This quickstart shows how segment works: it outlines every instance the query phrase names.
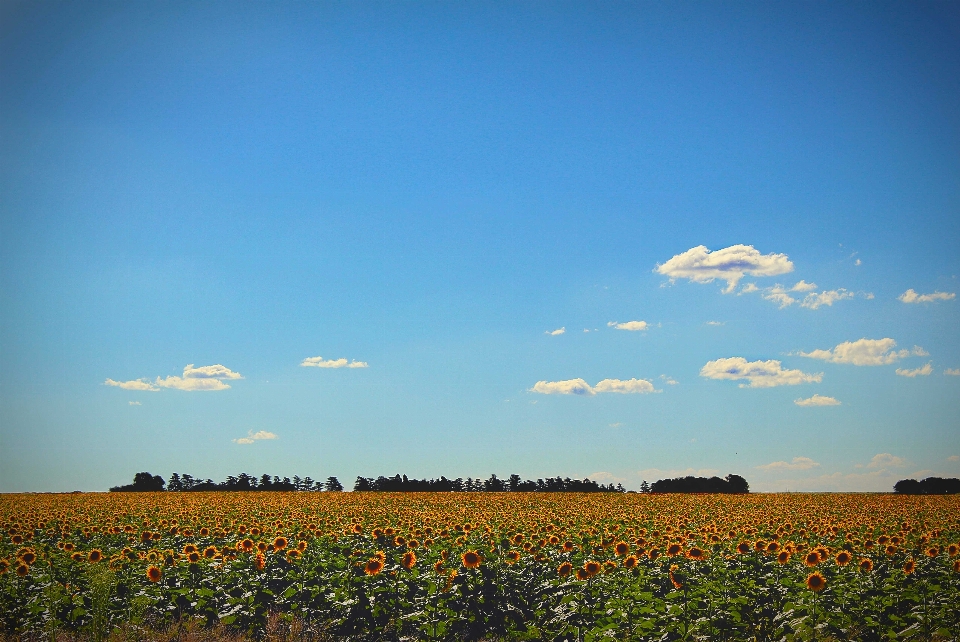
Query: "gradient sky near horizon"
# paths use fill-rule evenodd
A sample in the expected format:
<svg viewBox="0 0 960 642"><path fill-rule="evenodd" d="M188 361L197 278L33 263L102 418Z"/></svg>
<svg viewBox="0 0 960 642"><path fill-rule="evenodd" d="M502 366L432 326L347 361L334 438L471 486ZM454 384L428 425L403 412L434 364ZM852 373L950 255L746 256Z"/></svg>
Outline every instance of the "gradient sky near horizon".
<svg viewBox="0 0 960 642"><path fill-rule="evenodd" d="M339 478L348 488L357 475L588 477L632 488L666 476L738 473L760 491L889 490L898 478L960 475L960 13L957 3L710 3L6 2L0 8L0 492L104 490L142 471L219 479L240 473Z"/></svg>

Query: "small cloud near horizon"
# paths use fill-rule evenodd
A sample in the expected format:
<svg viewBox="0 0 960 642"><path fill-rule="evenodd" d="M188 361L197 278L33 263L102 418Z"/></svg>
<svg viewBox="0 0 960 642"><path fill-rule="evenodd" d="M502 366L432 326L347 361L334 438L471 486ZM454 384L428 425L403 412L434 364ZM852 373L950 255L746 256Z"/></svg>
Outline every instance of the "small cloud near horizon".
<svg viewBox="0 0 960 642"><path fill-rule="evenodd" d="M832 397L819 395L820 394L815 394L811 397L806 399L797 399L793 401L795 405L806 407L811 406L836 406L841 405L841 402Z"/></svg>
<svg viewBox="0 0 960 642"><path fill-rule="evenodd" d="M305 358L300 364L301 367L336 368L366 368L370 365L366 362L353 360L349 362L346 358L324 360L321 356Z"/></svg>
<svg viewBox="0 0 960 642"><path fill-rule="evenodd" d="M758 469L769 471L778 470L808 470L814 468L820 467L820 464L812 459L807 457L798 456L793 458L791 462L781 461L772 462L768 464L757 466Z"/></svg>
<svg viewBox="0 0 960 642"><path fill-rule="evenodd" d="M649 325L646 321L639 320L641 321L630 321L622 323L614 321L608 322L607 326L620 330L631 331L644 331L648 329Z"/></svg>
<svg viewBox="0 0 960 642"><path fill-rule="evenodd" d="M235 444L245 445L252 444L260 440L275 440L279 438L276 434L265 430L261 430L255 433L248 431L248 436L232 440Z"/></svg>
<svg viewBox="0 0 960 642"><path fill-rule="evenodd" d="M128 405L135 406L140 406L142 405L140 401L130 401L129 400Z"/></svg>
<svg viewBox="0 0 960 642"><path fill-rule="evenodd" d="M552 336L558 336L563 334L566 332L565 327L563 327L550 331L545 331L545 334Z"/></svg>

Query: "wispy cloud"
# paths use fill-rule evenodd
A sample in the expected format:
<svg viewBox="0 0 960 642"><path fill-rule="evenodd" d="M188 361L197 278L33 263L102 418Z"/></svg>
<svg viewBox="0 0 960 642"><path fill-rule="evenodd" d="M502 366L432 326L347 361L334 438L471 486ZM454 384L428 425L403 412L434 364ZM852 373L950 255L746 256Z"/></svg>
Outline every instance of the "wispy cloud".
<svg viewBox="0 0 960 642"><path fill-rule="evenodd" d="M633 331L642 331L647 330L649 326L647 322L642 320L638 321L630 321L622 323L614 321L608 322L607 326L620 330Z"/></svg>
<svg viewBox="0 0 960 642"><path fill-rule="evenodd" d="M666 384L669 385L678 385L679 382L675 380L671 377L663 374L658 377Z"/></svg>
<svg viewBox="0 0 960 642"><path fill-rule="evenodd" d="M944 370L944 375L953 376L960 376L960 368L948 368Z"/></svg>
<svg viewBox="0 0 960 642"><path fill-rule="evenodd" d="M741 383L739 387L763 388L817 382L822 380L822 373L811 374L796 370L783 369L780 361L774 360L749 362L743 357L720 358L702 366L700 377L722 380L745 380L750 383Z"/></svg>
<svg viewBox="0 0 960 642"><path fill-rule="evenodd" d="M805 399L797 399L793 402L799 406L834 406L841 405L841 402L834 398L829 396L823 396L815 393L812 397Z"/></svg>
<svg viewBox="0 0 960 642"><path fill-rule="evenodd" d="M908 462L904 458L887 453L879 453L874 456L866 466L866 467L871 469L895 467L902 467L906 466Z"/></svg>
<svg viewBox="0 0 960 642"><path fill-rule="evenodd" d="M194 364L189 364L184 368L182 376L171 375L164 378L158 377L153 381L143 378L126 381L116 381L109 378L103 384L127 390L156 392L163 388L177 389L187 391L217 391L229 389L230 385L223 382L224 379L232 380L243 379L242 375L220 364L216 364L208 366L194 367Z"/></svg>
<svg viewBox="0 0 960 642"><path fill-rule="evenodd" d="M952 455L947 458L947 461L954 462L960 462L960 455Z"/></svg>
<svg viewBox="0 0 960 642"><path fill-rule="evenodd" d="M819 287L814 283L810 283L800 280L791 289L791 291L798 292L805 292L814 291Z"/></svg>
<svg viewBox="0 0 960 642"><path fill-rule="evenodd" d="M892 364L900 359L910 356L927 356L928 353L918 346L914 346L912 350L903 349L898 351L894 350L897 344L892 338L885 338L876 340L863 338L859 340L843 342L832 349L819 349L808 352L797 352L800 356L832 362L862 366L875 366Z"/></svg>
<svg viewBox="0 0 960 642"><path fill-rule="evenodd" d="M757 466L758 469L769 471L780 470L807 470L819 467L819 463L810 458L809 457L794 457L791 462L781 461L772 462L768 464Z"/></svg>
<svg viewBox="0 0 960 642"><path fill-rule="evenodd" d="M705 322L705 325L714 326L720 326L724 325L724 322L716 321L709 321Z"/></svg>
<svg viewBox="0 0 960 642"><path fill-rule="evenodd" d="M928 363L920 367L913 369L906 369L900 368L896 369L896 374L900 376L912 378L919 376L927 376L933 373L932 363L928 361Z"/></svg>
<svg viewBox="0 0 960 642"><path fill-rule="evenodd" d="M602 380L592 387L582 378L559 381L539 381L528 391L543 394L555 394L589 396L604 393L635 394L643 394L657 392L649 380L632 378L628 380L610 379Z"/></svg>
<svg viewBox="0 0 960 642"><path fill-rule="evenodd" d="M772 301L778 305L780 309L788 307L796 302L796 299L789 294L781 285L776 285L770 288L767 288L762 296L763 299Z"/></svg>
<svg viewBox="0 0 960 642"><path fill-rule="evenodd" d="M563 327L550 331L545 331L545 334L547 334L551 336L556 336L564 334L566 332L565 327Z"/></svg>
<svg viewBox="0 0 960 642"><path fill-rule="evenodd" d="M248 436L232 440L234 443L242 445L247 445L255 443L255 441L264 440L274 440L279 438L277 434L264 430L262 430L255 433L248 431Z"/></svg>
<svg viewBox="0 0 960 642"><path fill-rule="evenodd" d="M140 401L129 401L128 404L132 406L140 406L142 405Z"/></svg>
<svg viewBox="0 0 960 642"><path fill-rule="evenodd" d="M793 271L793 265L786 254L762 254L752 246L739 244L711 252L705 245L697 246L673 257L664 263L656 265L655 272L668 277L672 283L681 277L697 283L707 283L719 279L727 282L726 292L731 292L745 275L757 277L775 276Z"/></svg>
<svg viewBox="0 0 960 642"><path fill-rule="evenodd" d="M684 469L667 469L649 468L638 471L638 476L644 479L655 480L658 478L672 478L690 476L712 476L721 472L717 469L708 468L696 469L689 467Z"/></svg>
<svg viewBox="0 0 960 642"><path fill-rule="evenodd" d="M897 298L904 303L929 303L939 301L953 300L956 296L956 293L951 293L936 291L930 294L920 294L912 289L909 289Z"/></svg>
<svg viewBox="0 0 960 642"><path fill-rule="evenodd" d="M369 363L355 360L349 362L346 358L324 360L321 356L305 358L300 364L301 367L336 368L365 368L369 367Z"/></svg>
<svg viewBox="0 0 960 642"><path fill-rule="evenodd" d="M855 293L850 292L843 288L839 288L835 290L828 290L818 293L811 293L804 297L803 301L800 303L801 307L815 310L823 306L832 306L834 302L841 300L853 298Z"/></svg>

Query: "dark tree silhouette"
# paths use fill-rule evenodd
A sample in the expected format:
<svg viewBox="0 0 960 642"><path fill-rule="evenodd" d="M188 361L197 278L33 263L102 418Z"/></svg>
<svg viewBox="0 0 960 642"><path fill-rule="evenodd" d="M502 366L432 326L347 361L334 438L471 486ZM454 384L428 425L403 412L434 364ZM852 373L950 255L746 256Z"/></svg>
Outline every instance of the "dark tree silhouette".
<svg viewBox="0 0 960 642"><path fill-rule="evenodd" d="M744 478L738 475L730 474L724 479L715 476L710 478L689 476L681 478L664 479L654 482L650 487L649 492L658 493L749 493L749 484Z"/></svg>
<svg viewBox="0 0 960 642"><path fill-rule="evenodd" d="M152 492L164 490L165 482L159 475L155 476L148 472L142 472L135 474L133 484L111 487L110 492Z"/></svg>
<svg viewBox="0 0 960 642"><path fill-rule="evenodd" d="M926 495L939 494L955 494L960 493L960 479L954 478L929 477L920 481L913 479L907 479L898 481L894 486L894 492L900 494L922 494Z"/></svg>

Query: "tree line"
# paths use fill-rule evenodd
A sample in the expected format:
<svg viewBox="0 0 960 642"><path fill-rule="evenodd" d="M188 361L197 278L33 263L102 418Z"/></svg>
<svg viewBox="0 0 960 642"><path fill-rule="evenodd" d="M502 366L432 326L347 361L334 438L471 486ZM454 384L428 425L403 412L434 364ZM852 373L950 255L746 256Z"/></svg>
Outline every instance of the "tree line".
<svg viewBox="0 0 960 642"><path fill-rule="evenodd" d="M960 493L960 479L954 478L929 477L920 481L913 479L906 479L898 481L894 486L894 492L900 494L913 494L922 495L945 494L955 494Z"/></svg>
<svg viewBox="0 0 960 642"><path fill-rule="evenodd" d="M709 478L689 476L677 478L659 480L650 485L644 479L641 485L641 493L713 493L736 494L749 493L749 484L745 478L734 474L729 474L724 478L714 476Z"/></svg>
<svg viewBox="0 0 960 642"><path fill-rule="evenodd" d="M558 477L534 480L523 480L518 474L511 474L507 479L502 479L493 474L486 480L467 478L449 479L443 476L438 479L411 479L404 475L398 474L392 477L380 476L376 478L358 476L354 485L353 491L406 492L617 492L622 493L626 492L621 484L601 484L586 478L582 480Z"/></svg>
<svg viewBox="0 0 960 642"><path fill-rule="evenodd" d="M195 478L188 474L172 473L168 484L162 477L145 472L135 474L132 484L111 487L110 492L153 492L157 491L184 492L215 491L299 491L316 492L323 491L334 492L343 490L343 486L335 476L328 477L325 482L316 481L309 477L302 478L298 476L282 478L265 474L257 477L242 473L237 476L229 476L223 481L218 483L210 479Z"/></svg>

